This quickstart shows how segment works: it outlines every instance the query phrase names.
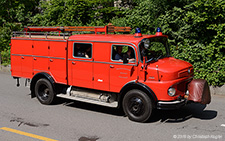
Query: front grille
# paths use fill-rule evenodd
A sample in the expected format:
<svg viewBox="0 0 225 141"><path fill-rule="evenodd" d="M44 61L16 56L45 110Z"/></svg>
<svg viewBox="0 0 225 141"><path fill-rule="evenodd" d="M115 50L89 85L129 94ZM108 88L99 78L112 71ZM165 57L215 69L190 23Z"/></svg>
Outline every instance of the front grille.
<svg viewBox="0 0 225 141"><path fill-rule="evenodd" d="M186 90L187 92L187 87L188 83L193 79L190 79L183 81L177 84L176 86L177 90L176 88L177 92L176 90L176 95L181 95L185 94Z"/></svg>

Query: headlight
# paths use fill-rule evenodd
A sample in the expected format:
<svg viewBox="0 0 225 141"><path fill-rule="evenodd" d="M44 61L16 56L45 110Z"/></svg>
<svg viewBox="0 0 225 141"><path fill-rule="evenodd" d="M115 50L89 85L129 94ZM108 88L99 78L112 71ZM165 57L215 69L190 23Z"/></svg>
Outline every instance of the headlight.
<svg viewBox="0 0 225 141"><path fill-rule="evenodd" d="M172 87L168 89L168 95L170 96L174 96L176 92L175 88L172 88Z"/></svg>

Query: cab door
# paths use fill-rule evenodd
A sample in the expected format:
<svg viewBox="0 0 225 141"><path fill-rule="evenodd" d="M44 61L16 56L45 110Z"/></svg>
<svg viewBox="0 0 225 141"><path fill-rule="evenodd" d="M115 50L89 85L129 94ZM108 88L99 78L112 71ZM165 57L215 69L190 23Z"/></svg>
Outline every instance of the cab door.
<svg viewBox="0 0 225 141"><path fill-rule="evenodd" d="M86 43L82 42L82 43L75 42L71 43L70 41L69 45L68 58L68 79L69 85L78 86L78 87L93 88L93 63L92 50L93 48L91 43Z"/></svg>
<svg viewBox="0 0 225 141"><path fill-rule="evenodd" d="M127 45L123 45L115 44L111 46L111 61L109 68L110 66L110 91L116 92L120 92L120 91L125 84L131 81L133 81L137 79L137 58L136 51L135 47ZM123 56L127 54L128 48L132 49L132 51L133 55L126 59L128 59L128 63L123 63L123 60L121 59L118 60L118 55L120 55L123 59ZM121 54L118 54L118 48L122 47L122 51Z"/></svg>
<svg viewBox="0 0 225 141"><path fill-rule="evenodd" d="M94 89L100 90L109 91L109 80L110 76L109 71L110 51L110 44L108 43L101 43L95 42L93 46L94 50L93 49L94 60L94 64L93 68L94 78L93 77L94 85Z"/></svg>

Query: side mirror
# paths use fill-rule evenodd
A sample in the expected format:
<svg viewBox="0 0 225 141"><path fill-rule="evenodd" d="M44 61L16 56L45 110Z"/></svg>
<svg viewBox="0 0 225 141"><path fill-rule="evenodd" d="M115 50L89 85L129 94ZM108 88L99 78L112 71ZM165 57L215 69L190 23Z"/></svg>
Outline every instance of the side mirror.
<svg viewBox="0 0 225 141"><path fill-rule="evenodd" d="M123 57L123 64L129 63L128 62L128 57L130 57L126 54L124 54Z"/></svg>

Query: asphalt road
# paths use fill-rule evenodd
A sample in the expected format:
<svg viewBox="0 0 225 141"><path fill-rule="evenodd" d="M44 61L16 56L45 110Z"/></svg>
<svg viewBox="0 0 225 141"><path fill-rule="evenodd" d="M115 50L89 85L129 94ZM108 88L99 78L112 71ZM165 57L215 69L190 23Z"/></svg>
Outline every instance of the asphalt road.
<svg viewBox="0 0 225 141"><path fill-rule="evenodd" d="M55 105L41 105L36 98L31 99L29 88L24 87L24 82L21 82L23 86L16 88L16 81L9 74L1 73L0 71L0 141L41 141L39 140L54 141L56 140L61 141L133 141L166 140L225 140L225 96L219 96L213 95L211 104L206 106L198 104L191 104L179 110L169 111L155 111L153 116L149 122L145 123L138 123L130 121L123 113L121 110L72 101L71 100L59 99Z"/></svg>

